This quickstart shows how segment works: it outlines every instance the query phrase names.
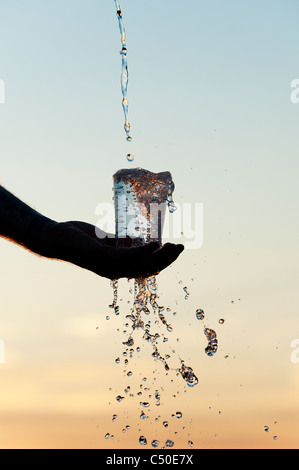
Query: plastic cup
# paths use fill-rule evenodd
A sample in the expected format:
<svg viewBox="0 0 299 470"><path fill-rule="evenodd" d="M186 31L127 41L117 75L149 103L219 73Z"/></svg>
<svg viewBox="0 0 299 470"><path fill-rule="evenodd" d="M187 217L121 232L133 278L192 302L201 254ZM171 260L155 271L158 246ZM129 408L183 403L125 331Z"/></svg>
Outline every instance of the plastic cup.
<svg viewBox="0 0 299 470"><path fill-rule="evenodd" d="M174 185L170 172L153 173L147 170L139 168L133 169L123 169L116 172L113 177L114 187L114 197L117 247L129 247L138 246L152 241L156 241L162 244L162 235L166 209L174 191Z"/></svg>

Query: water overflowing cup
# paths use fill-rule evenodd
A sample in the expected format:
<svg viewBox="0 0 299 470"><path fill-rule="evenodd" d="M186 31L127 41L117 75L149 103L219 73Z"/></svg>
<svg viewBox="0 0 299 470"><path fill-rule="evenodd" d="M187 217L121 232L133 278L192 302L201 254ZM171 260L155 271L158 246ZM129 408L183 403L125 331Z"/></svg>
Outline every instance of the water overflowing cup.
<svg viewBox="0 0 299 470"><path fill-rule="evenodd" d="M133 169L124 169L117 171L113 177L114 185L114 197L117 247L133 247L153 241L157 241L162 245L162 234L166 208L173 204L172 195L174 189L174 185L170 172L153 173L147 170L139 168Z"/></svg>

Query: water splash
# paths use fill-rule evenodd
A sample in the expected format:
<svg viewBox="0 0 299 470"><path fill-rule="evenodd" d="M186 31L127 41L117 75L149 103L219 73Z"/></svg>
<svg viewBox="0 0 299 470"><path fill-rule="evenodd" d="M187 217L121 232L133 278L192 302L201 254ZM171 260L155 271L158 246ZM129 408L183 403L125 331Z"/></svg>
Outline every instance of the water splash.
<svg viewBox="0 0 299 470"><path fill-rule="evenodd" d="M118 280L111 280L110 284L113 289L113 301L111 305L109 305L109 306L112 310L113 308L116 315L119 315L119 306L117 305L118 295Z"/></svg>
<svg viewBox="0 0 299 470"><path fill-rule="evenodd" d="M205 350L205 351L208 356L212 356L217 352L218 346L218 342L216 333L214 330L207 328L205 328L204 332L208 340L208 345Z"/></svg>
<svg viewBox="0 0 299 470"><path fill-rule="evenodd" d="M189 387L193 387L198 384L198 380L191 367L185 366L184 362L182 362L181 365L181 367L178 371L182 377L187 383L187 384Z"/></svg>
<svg viewBox="0 0 299 470"><path fill-rule="evenodd" d="M141 168L126 170L119 170L114 176L114 194L116 229L117 247L126 248L142 245L155 240L162 244L162 236L164 215L168 207L170 213L175 210L172 196L174 186L170 172L152 173ZM143 278L127 279L130 284L129 293L133 296L127 303L131 305L125 317L126 337L122 343L126 348L123 353L125 366L128 366L129 349L132 358L131 351L141 351L135 344L138 336L152 348L152 358L161 365L166 373L172 373L182 377L188 387L193 387L198 384L198 380L192 368L186 365L179 357L175 358L175 351L168 343L168 333L172 333L173 329L167 317L172 313L170 307L161 305L160 300L156 275ZM155 389L146 398L145 393L151 389L141 384L137 393L139 406L138 416L142 423L148 418L144 411L148 410L150 415L156 407L161 405L161 397L160 390ZM115 310L118 306L118 281L112 281L111 285L113 289L113 302L110 307ZM159 217L151 217L151 210L155 204L159 206L161 213ZM140 433L138 438L141 445L147 445L147 440L139 429ZM128 368L123 371L126 377L131 377L133 369ZM180 420L183 416L181 411L176 411L172 416ZM168 429L169 423L166 416L162 418L163 427ZM165 442L165 447L172 447L175 443L169 439ZM149 443L154 447L159 445L159 441L150 439ZM179 367L175 364L170 367L170 358L178 361ZM129 386L124 392L129 396L133 396ZM185 286L183 290L187 299L190 294ZM166 351L161 349L166 342ZM125 398L120 395L117 401Z"/></svg>
<svg viewBox="0 0 299 470"><path fill-rule="evenodd" d="M124 26L122 12L120 6L119 0L114 0L116 8L119 27L120 32L121 36L121 45L122 47L120 53L122 58L121 75L121 89L123 98L122 101L122 105L124 113L125 121L124 127L127 137L127 141L131 141L132 139L130 135L130 124L128 118L128 97L127 99L128 79L129 77L128 70L127 53L126 34Z"/></svg>

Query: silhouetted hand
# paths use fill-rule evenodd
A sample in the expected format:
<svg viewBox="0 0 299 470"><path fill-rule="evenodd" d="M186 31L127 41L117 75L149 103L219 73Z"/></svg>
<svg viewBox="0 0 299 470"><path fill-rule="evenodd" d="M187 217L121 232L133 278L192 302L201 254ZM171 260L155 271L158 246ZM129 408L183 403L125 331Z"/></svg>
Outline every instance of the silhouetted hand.
<svg viewBox="0 0 299 470"><path fill-rule="evenodd" d="M167 244L161 248L158 243L152 243L134 248L117 249L115 237L100 230L91 224L75 221L60 223L46 217L35 210L0 185L0 236L9 240L39 255L72 263L83 268L110 279L117 279L122 277L135 278L145 277L159 273L173 262L185 248L181 245Z"/></svg>
<svg viewBox="0 0 299 470"><path fill-rule="evenodd" d="M149 244L132 248L124 248L120 249L116 247L116 238L102 231L99 238L99 229L92 225L84 222L74 221L61 223L51 223L44 226L41 233L40 254L49 258L62 260L84 268L106 278L113 279L118 279L123 277L130 278L140 278L157 274L175 261L184 249L183 245L167 243L162 248L156 241Z"/></svg>

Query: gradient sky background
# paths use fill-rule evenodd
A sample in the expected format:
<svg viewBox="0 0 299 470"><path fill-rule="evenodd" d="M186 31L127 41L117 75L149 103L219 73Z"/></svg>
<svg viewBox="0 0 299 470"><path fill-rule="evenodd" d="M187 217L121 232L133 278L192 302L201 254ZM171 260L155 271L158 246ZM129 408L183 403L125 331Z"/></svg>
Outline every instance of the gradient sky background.
<svg viewBox="0 0 299 470"><path fill-rule="evenodd" d="M0 365L0 448L139 448L139 435L158 440L174 439L176 448L187 448L190 439L196 448L297 448L299 440L299 364L291 362L291 341L299 337L298 264L298 154L299 104L290 103L291 81L299 77L299 3L295 0L228 0L152 1L122 0L121 4L126 28L130 79L128 93L133 142L125 142L120 85L120 38L113 0L2 0L0 8L0 76L6 87L5 104L0 104L0 183L43 214L56 220L81 220L97 224L96 208L99 203L112 201L112 175L119 169L135 165L153 171L171 170L176 186L175 201L204 203L204 244L200 250L186 250L177 262L158 276L160 303L171 308L169 320L174 327L167 344L194 369L200 383L191 390L172 371L166 376L161 364L153 361L150 348L138 339L142 352L131 360L132 377L127 377L123 364L113 362L123 352L125 313L131 297L127 280L120 281L121 315L116 318L108 308L113 296L109 281L70 265L41 259L4 240L0 241L1 278L0 289L0 337L5 343L5 363ZM203 324L194 317L197 307L206 310L206 325L218 331L219 349L214 358L206 357ZM162 388L160 408L153 404L144 423L139 419L141 399L146 400L144 376L151 391ZM119 404L115 398L130 384L133 395ZM125 157L129 151L136 156L133 165ZM184 414L180 421L170 416L178 410ZM183 287L189 288L189 300L184 299ZM168 419L169 427L165 430L161 421ZM104 440L108 431L115 439ZM143 383L143 396L136 396ZM115 412L119 418L113 423L111 419Z"/></svg>

